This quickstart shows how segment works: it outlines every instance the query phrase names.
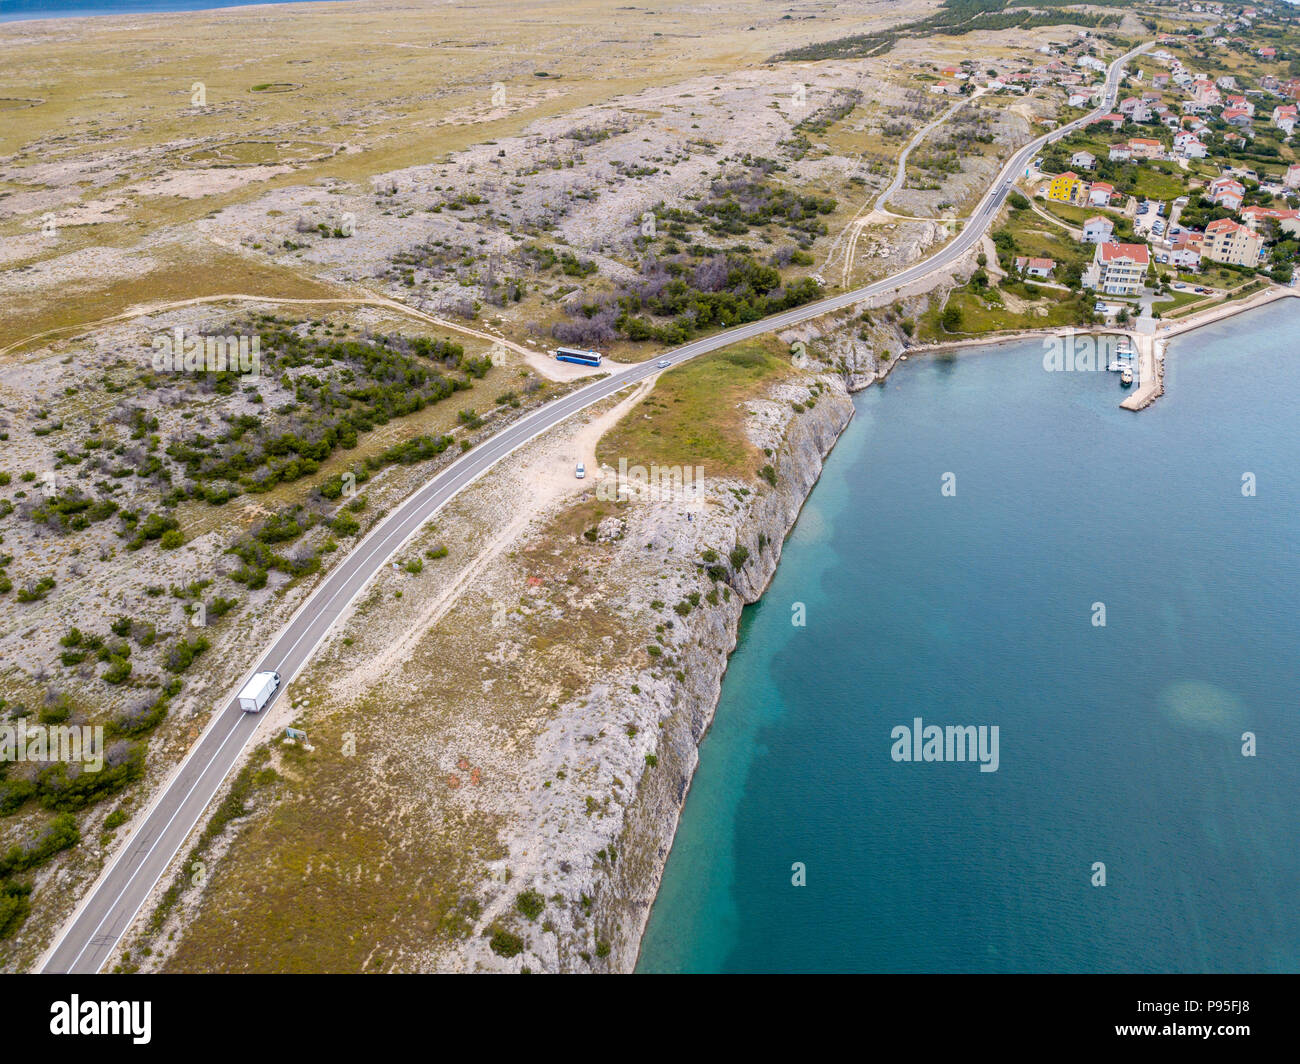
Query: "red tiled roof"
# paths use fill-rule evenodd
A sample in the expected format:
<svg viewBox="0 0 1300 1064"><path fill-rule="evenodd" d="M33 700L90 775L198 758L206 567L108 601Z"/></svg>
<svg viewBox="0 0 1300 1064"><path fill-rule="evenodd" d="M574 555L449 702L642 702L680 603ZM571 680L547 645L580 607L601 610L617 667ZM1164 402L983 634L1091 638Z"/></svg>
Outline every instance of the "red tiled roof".
<svg viewBox="0 0 1300 1064"><path fill-rule="evenodd" d="M1100 245L1101 260L1105 262L1123 260L1127 259L1135 263L1144 265L1149 264L1149 250L1146 244L1105 243Z"/></svg>

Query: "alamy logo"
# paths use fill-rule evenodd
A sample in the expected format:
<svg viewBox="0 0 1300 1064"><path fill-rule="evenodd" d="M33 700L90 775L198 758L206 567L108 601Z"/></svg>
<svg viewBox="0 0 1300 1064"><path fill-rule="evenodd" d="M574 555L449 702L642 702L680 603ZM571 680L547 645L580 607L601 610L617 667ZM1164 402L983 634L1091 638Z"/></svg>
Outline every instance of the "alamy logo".
<svg viewBox="0 0 1300 1064"><path fill-rule="evenodd" d="M596 499L607 502L626 501L631 495L652 502L666 501L683 504L689 509L698 511L702 505L705 473L702 466L666 466L651 465L648 469L642 465L629 466L626 458L619 458L616 476L603 478L596 484Z"/></svg>
<svg viewBox="0 0 1300 1064"><path fill-rule="evenodd" d="M979 761L981 772L996 772L999 766L999 726L950 725L943 727L936 725L923 726L922 717L913 719L912 726L898 725L891 730L891 738L895 740L891 750L891 758L896 762L956 762Z"/></svg>
<svg viewBox="0 0 1300 1064"><path fill-rule="evenodd" d="M155 372L236 372L246 376L260 376L260 336L185 336L183 327L176 327L171 334L164 333L154 337L151 344L153 350L152 367Z"/></svg>
<svg viewBox="0 0 1300 1064"><path fill-rule="evenodd" d="M102 726L29 726L21 724L0 726L0 763L19 762L45 763L59 761L82 764L86 772L97 772L102 769L104 757L104 730Z"/></svg>
<svg viewBox="0 0 1300 1064"><path fill-rule="evenodd" d="M69 1001L56 1001L51 1004L50 1032L55 1035L130 1035L134 1044L141 1045L150 1043L151 1037L151 1002L119 1001L115 1002L81 1001L79 995L73 994Z"/></svg>
<svg viewBox="0 0 1300 1064"><path fill-rule="evenodd" d="M1109 334L1095 335L1064 330L1061 334L1044 338L1043 369L1049 372L1092 372L1107 371L1120 359L1132 357L1132 351L1125 337Z"/></svg>

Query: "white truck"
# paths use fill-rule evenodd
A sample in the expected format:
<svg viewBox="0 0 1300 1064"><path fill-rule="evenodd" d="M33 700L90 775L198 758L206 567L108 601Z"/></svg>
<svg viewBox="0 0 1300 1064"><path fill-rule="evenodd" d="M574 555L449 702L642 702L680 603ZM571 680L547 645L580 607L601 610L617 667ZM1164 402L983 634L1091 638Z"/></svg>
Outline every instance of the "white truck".
<svg viewBox="0 0 1300 1064"><path fill-rule="evenodd" d="M263 708L280 685L280 677L278 672L260 672L251 677L239 694L238 701L241 709L247 713L257 713Z"/></svg>

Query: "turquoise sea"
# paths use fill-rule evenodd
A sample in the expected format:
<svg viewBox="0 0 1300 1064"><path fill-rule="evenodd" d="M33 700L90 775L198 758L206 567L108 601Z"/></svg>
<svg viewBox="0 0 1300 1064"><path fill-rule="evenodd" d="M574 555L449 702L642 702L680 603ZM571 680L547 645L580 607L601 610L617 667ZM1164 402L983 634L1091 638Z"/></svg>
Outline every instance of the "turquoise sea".
<svg viewBox="0 0 1300 1064"><path fill-rule="evenodd" d="M1144 413L1123 412L1115 374L1044 372L1038 343L912 361L856 398L857 416L836 447L789 540L771 589L746 615L645 938L639 971L1093 972L1300 971L1300 668L1300 305L1289 300L1175 339L1167 356L1166 396ZM999 767L985 774L973 763L892 761L891 729L920 717L926 724L999 726ZM791 625L793 603L805 604L807 627ZM1255 734L1257 756L1243 757L1243 732ZM955 473L956 495L941 495L942 475ZM1092 886L1094 862L1105 863L1106 885ZM806 886L791 885L795 862L806 867ZM1243 496L1243 474L1255 474L1256 495ZM1091 623L1096 602L1105 603L1106 626Z"/></svg>

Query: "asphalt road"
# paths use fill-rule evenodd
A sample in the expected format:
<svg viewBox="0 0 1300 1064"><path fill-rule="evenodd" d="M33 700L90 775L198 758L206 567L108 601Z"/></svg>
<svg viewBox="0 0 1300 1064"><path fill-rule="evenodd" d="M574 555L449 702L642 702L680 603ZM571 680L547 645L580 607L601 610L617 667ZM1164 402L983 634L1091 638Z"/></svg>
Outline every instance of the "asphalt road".
<svg viewBox="0 0 1300 1064"><path fill-rule="evenodd" d="M666 359L674 365L733 343L784 328L896 289L956 262L981 238L1011 188L1013 177L1046 145L1113 107L1121 66L1142 48L1116 60L1109 70L1102 104L1096 111L1022 147L1008 161L959 234L944 249L885 280L694 341L646 362L624 368L526 415L456 461L410 497L370 532L319 585L239 685L256 671L279 671L285 687L306 663L334 623L399 547L451 498L518 447L576 413L659 371L658 362ZM263 715L242 713L232 695L230 702L216 714L196 744L142 816L130 841L112 858L59 935L40 966L40 971L94 973L100 969L185 841L257 729Z"/></svg>

